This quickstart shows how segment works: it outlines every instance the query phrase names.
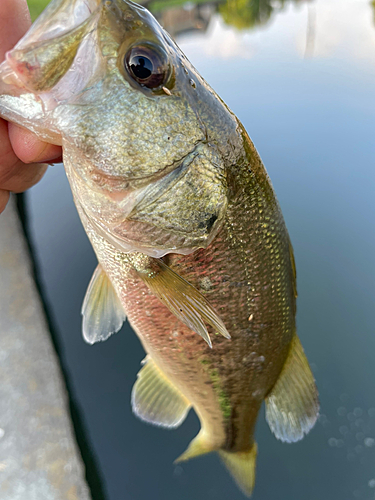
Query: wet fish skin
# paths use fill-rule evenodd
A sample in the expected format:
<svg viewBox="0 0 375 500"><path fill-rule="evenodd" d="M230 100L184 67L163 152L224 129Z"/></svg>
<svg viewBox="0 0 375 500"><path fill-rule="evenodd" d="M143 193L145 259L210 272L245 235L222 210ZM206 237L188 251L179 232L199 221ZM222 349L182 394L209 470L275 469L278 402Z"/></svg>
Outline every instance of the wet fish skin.
<svg viewBox="0 0 375 500"><path fill-rule="evenodd" d="M100 310L93 320L95 336L86 335L91 343L105 338L122 324L123 311L116 313L105 305L112 286L149 356L133 389L132 408L143 420L173 428L181 423L192 406L197 413L203 428L180 460L217 450L244 493L250 495L254 484L256 451L254 430L261 403L266 400L266 417L277 438L290 442L300 439L313 427L319 410L314 380L295 331L296 281L292 247L277 199L258 153L240 122L217 96L147 10L126 0L55 0L0 67L0 115L36 132L40 137L63 146L64 163L79 214L100 263L84 305L84 315ZM154 91L134 81L123 63L133 46L146 46L166 65L165 80ZM72 65L62 74L59 60L64 49L72 58ZM28 64L32 60L36 72L22 73L18 64ZM187 325L194 328L207 342L194 333ZM111 323L111 332L104 330Z"/></svg>
<svg viewBox="0 0 375 500"><path fill-rule="evenodd" d="M285 362L295 330L295 304L293 271L290 259L289 238L276 200L271 194L266 176L264 190L258 181L263 168L254 149L251 159L252 169L243 163L243 175L236 177L240 185L235 186L237 194L229 204L224 226L211 245L186 256L171 253L165 257L168 266L202 292L218 312L232 337L230 343L223 337L215 337L212 350L177 321L132 275L132 269L125 270L117 285L127 309L129 320L138 333L146 350L189 400L201 418L202 425L216 425L218 419L225 430L225 440L215 428L215 446L238 451L248 449L253 441L253 432L260 405L275 383ZM122 257L115 253L110 260L112 264ZM111 254L106 247L101 258ZM212 400L209 405L208 386L211 390ZM94 247L103 247L97 240ZM91 239L97 238L93 231ZM252 214L250 221L247 212ZM216 417L213 424L212 415Z"/></svg>

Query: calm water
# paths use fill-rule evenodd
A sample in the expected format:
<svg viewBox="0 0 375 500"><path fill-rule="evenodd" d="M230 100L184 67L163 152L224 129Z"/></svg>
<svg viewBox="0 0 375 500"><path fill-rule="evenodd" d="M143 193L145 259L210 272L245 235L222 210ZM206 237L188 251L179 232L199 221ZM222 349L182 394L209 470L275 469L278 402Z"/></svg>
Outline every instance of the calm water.
<svg viewBox="0 0 375 500"><path fill-rule="evenodd" d="M291 445L279 443L271 434L261 414L256 437L259 448L255 500L350 500L375 498L375 337L374 329L375 237L374 227L375 205L375 38L374 9L367 0L319 0L308 2L285 2L282 9L274 3L244 0L239 12L235 3L202 5L197 10L193 4L162 12L167 2L152 5L192 62L243 122L265 162L283 210L294 246L298 273L298 331L314 371L320 392L322 415L314 430L302 442ZM95 257L79 221L62 166L52 167L42 182L27 194L32 238L42 281L74 397L77 402L108 500L223 500L243 498L214 454L175 467L172 462L186 447L200 427L194 411L177 431L169 431L146 425L133 416L130 407L130 392L145 353L128 325L105 343L90 347L82 341L80 310L86 287L96 264Z"/></svg>

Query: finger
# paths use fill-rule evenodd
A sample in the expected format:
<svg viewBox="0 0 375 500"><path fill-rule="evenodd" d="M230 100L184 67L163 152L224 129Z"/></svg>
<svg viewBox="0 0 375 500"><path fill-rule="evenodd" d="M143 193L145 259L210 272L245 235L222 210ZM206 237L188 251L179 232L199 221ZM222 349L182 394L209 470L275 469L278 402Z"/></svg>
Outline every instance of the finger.
<svg viewBox="0 0 375 500"><path fill-rule="evenodd" d="M30 18L26 0L0 0L0 61L4 58L5 52L13 47L30 26ZM11 125L10 124L9 130L12 146L17 156L26 163L37 162L46 162L55 160L61 158L61 150L58 146L49 145L39 140L30 132Z"/></svg>
<svg viewBox="0 0 375 500"><path fill-rule="evenodd" d="M27 5L26 0L0 0L0 61L4 60L5 52L11 49L25 33L31 24L30 17Z"/></svg>
<svg viewBox="0 0 375 500"><path fill-rule="evenodd" d="M13 47L18 40L25 32L28 28L30 24L30 19L26 2L25 0L0 0L0 60L2 60L6 51ZM9 130L12 146L17 156L26 163L52 161L61 157L61 149L56 146L47 144L39 140L30 132L22 129L14 125L10 125Z"/></svg>
<svg viewBox="0 0 375 500"><path fill-rule="evenodd" d="M28 189L40 181L48 167L46 164L26 164L20 161L19 161L13 165L11 170L8 172L8 176L0 176L0 184L2 189L18 193L20 193Z"/></svg>
<svg viewBox="0 0 375 500"><path fill-rule="evenodd" d="M20 192L29 188L41 179L46 169L46 165L35 164L27 165L18 159L12 148L8 134L7 122L0 120L0 189L2 189L16 192Z"/></svg>
<svg viewBox="0 0 375 500"><path fill-rule="evenodd" d="M2 213L6 206L9 199L9 192L4 190L0 190L0 213Z"/></svg>
<svg viewBox="0 0 375 500"><path fill-rule="evenodd" d="M14 151L20 160L26 163L49 162L60 160L63 153L61 147L40 141L34 134L14 124L9 123L8 131L11 144Z"/></svg>

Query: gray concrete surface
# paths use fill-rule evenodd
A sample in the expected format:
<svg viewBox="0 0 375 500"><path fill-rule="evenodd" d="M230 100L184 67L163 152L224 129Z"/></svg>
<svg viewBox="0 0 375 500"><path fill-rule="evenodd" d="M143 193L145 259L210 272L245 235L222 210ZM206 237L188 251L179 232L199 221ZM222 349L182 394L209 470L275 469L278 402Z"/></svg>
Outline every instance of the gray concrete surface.
<svg viewBox="0 0 375 500"><path fill-rule="evenodd" d="M52 345L40 299L32 277L30 259L18 216L13 201L0 216L0 500L87 500L91 498L84 477L84 469L75 441L68 411L66 394L57 359Z"/></svg>

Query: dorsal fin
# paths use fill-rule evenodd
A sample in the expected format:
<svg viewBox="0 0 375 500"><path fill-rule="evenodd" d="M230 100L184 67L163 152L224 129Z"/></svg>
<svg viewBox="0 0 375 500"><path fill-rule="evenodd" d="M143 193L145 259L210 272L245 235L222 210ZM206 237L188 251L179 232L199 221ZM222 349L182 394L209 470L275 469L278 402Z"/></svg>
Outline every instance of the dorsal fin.
<svg viewBox="0 0 375 500"><path fill-rule="evenodd" d="M190 408L190 403L186 397L180 392L166 376L162 370L156 365L150 356L146 356L145 364L138 374L138 378L133 387L132 394L132 407L135 414L141 419L149 423L169 428L174 428L179 426L184 420Z"/></svg>
<svg viewBox="0 0 375 500"><path fill-rule="evenodd" d="M82 307L81 313L83 317L82 326L83 337L88 344L93 344L99 341L104 341L110 336L120 330L126 318L125 312L114 288L106 274L99 264L95 270L86 292Z"/></svg>

